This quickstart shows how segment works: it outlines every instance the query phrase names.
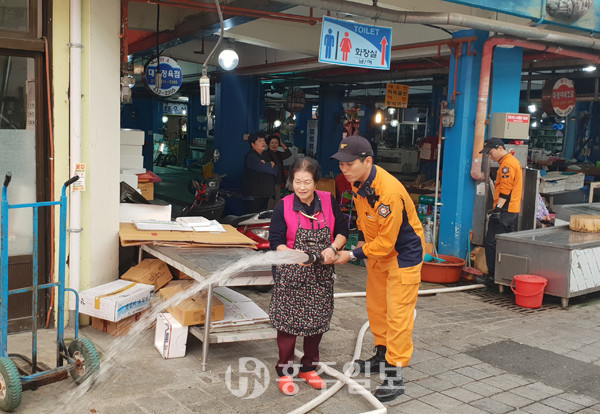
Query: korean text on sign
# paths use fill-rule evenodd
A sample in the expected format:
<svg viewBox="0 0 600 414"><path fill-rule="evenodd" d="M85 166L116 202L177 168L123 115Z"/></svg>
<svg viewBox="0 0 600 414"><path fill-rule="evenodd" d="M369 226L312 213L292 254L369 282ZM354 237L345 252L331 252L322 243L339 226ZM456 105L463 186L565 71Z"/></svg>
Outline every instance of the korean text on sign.
<svg viewBox="0 0 600 414"><path fill-rule="evenodd" d="M407 108L408 104L409 86L400 84L388 83L386 86L386 92L385 105L389 107L400 108Z"/></svg>

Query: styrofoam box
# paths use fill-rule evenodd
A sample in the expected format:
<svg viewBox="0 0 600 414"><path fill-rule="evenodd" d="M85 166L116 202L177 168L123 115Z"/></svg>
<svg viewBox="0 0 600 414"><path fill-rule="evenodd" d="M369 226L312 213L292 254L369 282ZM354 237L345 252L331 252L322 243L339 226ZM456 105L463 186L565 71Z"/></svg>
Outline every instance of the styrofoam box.
<svg viewBox="0 0 600 414"><path fill-rule="evenodd" d="M129 185L134 188L137 188L138 184L138 176L135 174L120 174L120 180L121 182L125 182Z"/></svg>
<svg viewBox="0 0 600 414"><path fill-rule="evenodd" d="M121 155L120 158L120 168L123 169L128 169L143 168L143 156L141 155Z"/></svg>
<svg viewBox="0 0 600 414"><path fill-rule="evenodd" d="M131 145L121 144L120 147L120 154L123 155L142 155L142 146L140 145Z"/></svg>
<svg viewBox="0 0 600 414"><path fill-rule="evenodd" d="M185 356L188 331L188 326L182 326L173 316L168 313L159 313L157 316L156 324L154 345L164 359L176 358Z"/></svg>
<svg viewBox="0 0 600 414"><path fill-rule="evenodd" d="M571 175L567 175L566 186L566 190L576 190L584 186L585 175L582 173L578 173Z"/></svg>
<svg viewBox="0 0 600 414"><path fill-rule="evenodd" d="M141 146L144 144L145 136L144 131L140 130L130 129L120 129L120 143L123 145L137 145Z"/></svg>
<svg viewBox="0 0 600 414"><path fill-rule="evenodd" d="M154 293L155 285L149 285L132 282L119 279L81 292L79 294L79 311L80 313L114 322L118 321L141 311L150 305L150 298Z"/></svg>
<svg viewBox="0 0 600 414"><path fill-rule="evenodd" d="M552 176L548 177L543 177L539 186L539 193L550 193L564 191L566 188L566 176L559 177L557 176Z"/></svg>

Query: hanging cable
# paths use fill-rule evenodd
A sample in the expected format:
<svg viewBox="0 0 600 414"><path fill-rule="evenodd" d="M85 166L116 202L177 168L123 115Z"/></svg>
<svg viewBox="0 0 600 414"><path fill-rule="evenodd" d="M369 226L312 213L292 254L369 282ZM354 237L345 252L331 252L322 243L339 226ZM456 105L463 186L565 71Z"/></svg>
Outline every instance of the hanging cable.
<svg viewBox="0 0 600 414"><path fill-rule="evenodd" d="M221 29L219 38L216 44L211 51L205 61L202 68L202 75L199 81L200 88L201 106L208 106L210 103L210 80L207 75L207 66L210 59L221 42L223 37L224 31L224 24L222 12L220 7L219 0L215 0L216 7L220 22Z"/></svg>
<svg viewBox="0 0 600 414"><path fill-rule="evenodd" d="M157 67L155 77L155 90L158 95L162 86L162 77L160 67L160 61L159 42L159 38L160 30L159 32L160 14L160 4L157 5L156 29L156 53Z"/></svg>

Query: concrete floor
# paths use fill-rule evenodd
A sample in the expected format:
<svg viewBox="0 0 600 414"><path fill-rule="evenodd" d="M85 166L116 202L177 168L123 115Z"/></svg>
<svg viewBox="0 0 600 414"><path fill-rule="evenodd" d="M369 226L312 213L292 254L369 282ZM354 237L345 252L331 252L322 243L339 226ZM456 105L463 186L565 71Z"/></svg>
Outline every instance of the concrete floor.
<svg viewBox="0 0 600 414"><path fill-rule="evenodd" d="M406 383L406 394L385 405L390 413L503 413L508 412L543 413L600 413L600 298L574 299L569 309L561 309L559 299L547 297L542 309L532 310L516 307L512 293L499 294L486 289L473 292L442 294L419 298L414 335L415 350L410 366L403 370ZM184 358L163 360L153 345L153 330L148 330L135 339L132 349L102 362L103 366L113 364L108 378L96 384L81 396L73 397L79 388L71 378L31 391L24 391L18 413L129 413L286 413L309 401L320 393L299 382L300 393L292 397L283 396L277 389L273 368L277 358L277 348L274 340L210 345L207 372L201 370L202 343L192 336L188 337L187 354ZM331 331L324 335L321 350L321 360L339 370L350 360L358 330L367 319L364 298L337 298ZM373 409L365 400L344 388L312 413L359 413ZM365 291L366 268L351 265L337 267L336 292ZM104 357L109 353L115 338L86 326L81 334L91 339ZM40 333L41 359L51 365L55 358L54 331L44 331ZM10 336L9 351L25 353L31 337L30 333ZM242 288L243 292L264 308L268 306L270 295ZM382 381L377 376L355 375L372 390ZM372 336L369 332L364 340L363 357L372 354ZM256 370L260 365L242 365L243 358L255 358L268 369ZM421 289L441 287L423 282Z"/></svg>

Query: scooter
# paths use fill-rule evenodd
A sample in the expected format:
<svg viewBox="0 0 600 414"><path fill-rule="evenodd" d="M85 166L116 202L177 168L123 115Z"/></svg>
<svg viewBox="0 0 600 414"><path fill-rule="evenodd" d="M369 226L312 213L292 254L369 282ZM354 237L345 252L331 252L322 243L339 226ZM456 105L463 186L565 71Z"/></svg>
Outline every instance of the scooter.
<svg viewBox="0 0 600 414"><path fill-rule="evenodd" d="M229 224L236 228L238 231L254 241L257 242L256 247L259 251L266 251L270 250L269 233L270 223L273 212L272 210L267 210L257 213L251 213L240 216L230 215L224 217L219 221L223 224ZM272 289L272 285L256 285L251 287L257 292L266 293Z"/></svg>
<svg viewBox="0 0 600 414"><path fill-rule="evenodd" d="M257 243L256 248L262 251L270 249L269 236L269 231L270 223L273 212L272 210L266 210L258 213L251 213L240 216L230 215L224 217L219 221L223 224L229 224L236 228L240 232Z"/></svg>
<svg viewBox="0 0 600 414"><path fill-rule="evenodd" d="M220 175L214 175L207 178L202 182L192 179L189 186L190 191L195 194L195 200L191 205L184 207L181 211L180 216L201 216L211 220L220 219L223 213L225 205L225 199L219 195L220 183L223 177Z"/></svg>

